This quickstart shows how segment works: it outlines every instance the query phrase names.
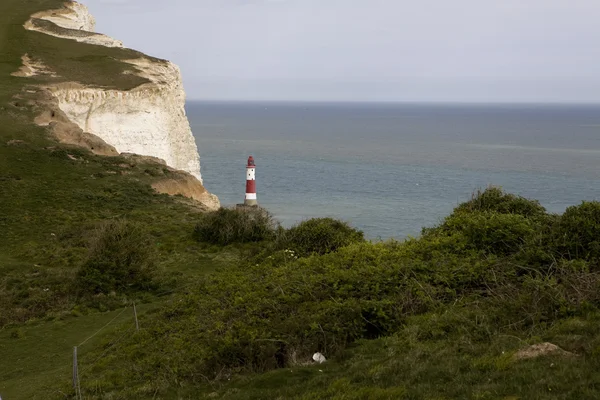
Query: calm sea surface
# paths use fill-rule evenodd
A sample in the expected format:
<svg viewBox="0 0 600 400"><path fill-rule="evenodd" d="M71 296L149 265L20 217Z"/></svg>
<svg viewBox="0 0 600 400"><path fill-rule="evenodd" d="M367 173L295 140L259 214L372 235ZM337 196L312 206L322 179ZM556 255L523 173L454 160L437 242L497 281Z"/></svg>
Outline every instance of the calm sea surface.
<svg viewBox="0 0 600 400"><path fill-rule="evenodd" d="M243 202L245 187L245 165L248 155L254 155L257 166L257 189L259 202L287 226L310 217L329 216L342 219L363 230L369 238L400 238L418 235L422 227L436 225L459 203L468 199L474 190L491 185L502 186L505 190L539 200L549 211L560 213L583 200L600 200L600 106L540 106L506 105L497 106L374 104L210 103L192 102L187 105L188 116L198 143L205 186L219 197L224 206Z"/></svg>

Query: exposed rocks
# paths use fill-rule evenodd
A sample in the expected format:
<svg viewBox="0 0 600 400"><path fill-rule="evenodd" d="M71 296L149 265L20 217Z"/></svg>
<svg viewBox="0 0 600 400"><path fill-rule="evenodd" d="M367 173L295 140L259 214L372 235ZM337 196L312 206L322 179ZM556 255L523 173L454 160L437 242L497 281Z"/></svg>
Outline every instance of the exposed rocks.
<svg viewBox="0 0 600 400"><path fill-rule="evenodd" d="M150 81L131 90L107 90L103 88L89 87L72 82L58 84L47 88L57 100L58 108L83 131L97 136L113 147L120 153L127 152L157 157L166 161L169 166L188 172L202 182L198 150L185 113L185 94L179 68L167 61L142 57L125 61L134 67L138 75ZM34 14L25 27L55 36L107 46L113 46L112 39L92 32L95 27L95 21L85 6L76 2L66 2L64 8ZM58 31L54 30L42 29L36 20L48 21L63 29ZM28 70L22 73L32 73Z"/></svg>
<svg viewBox="0 0 600 400"><path fill-rule="evenodd" d="M22 140L15 139L13 140L8 140L10 141L6 142L6 145L11 146L18 146L26 144L26 142Z"/></svg>
<svg viewBox="0 0 600 400"><path fill-rule="evenodd" d="M50 90L58 101L58 105L71 121L78 125L82 130L96 135L115 147L119 153L133 153L157 157L166 161L169 166L188 172L202 182L198 150L184 110L185 98L179 69L171 63L154 63L141 59L136 61L140 68L140 75L153 81L128 91L110 90L95 88L58 85Z"/></svg>
<svg viewBox="0 0 600 400"><path fill-rule="evenodd" d="M159 180L152 184L153 189L160 193L172 195L181 195L203 203L209 211L216 210L220 207L219 199L214 195L208 192L198 180L194 176L178 171L172 170L169 177Z"/></svg>
<svg viewBox="0 0 600 400"><path fill-rule="evenodd" d="M123 47L122 42L101 34L95 33L95 20L85 5L72 1L67 1L61 9L43 11L32 15L30 19L25 24L25 28L29 30L38 31L53 36L70 39L82 42L110 47ZM50 22L50 27L45 24L40 24L39 20ZM63 29L51 29L52 24ZM86 31L86 35L81 33Z"/></svg>
<svg viewBox="0 0 600 400"><path fill-rule="evenodd" d="M567 351L566 351L555 345L551 343L546 342L539 344L535 344L517 351L513 356L513 360L519 360L530 359L548 355L556 355L566 357L572 357L576 355L572 353Z"/></svg>
<svg viewBox="0 0 600 400"><path fill-rule="evenodd" d="M41 91L38 96L38 105L43 111L33 121L40 126L48 126L56 140L62 143L83 147L90 150L95 154L107 156L114 156L119 155L118 151L99 137L91 133L85 132L78 126L71 121L58 106L56 98L49 91Z"/></svg>
<svg viewBox="0 0 600 400"><path fill-rule="evenodd" d="M179 68L170 62L144 56L124 61L132 66L128 72L144 78L148 82L129 90L120 90L86 86L76 82L52 83L43 88L37 88L35 107L44 110L34 119L38 125L48 126L57 140L63 143L84 147L99 155L112 156L120 155L132 159L132 163L144 162L165 165L171 173L165 175L160 168L149 168L148 173L156 177L165 176L152 185L156 191L173 195L181 195L205 204L206 209L217 209L220 205L217 197L211 194L203 187L198 150L185 111L185 94ZM73 1L67 1L61 9L36 13L24 24L25 28L55 36L98 45L113 47L123 47L120 42L106 36L94 33L95 21L85 6ZM17 72L18 76L29 77L42 74L52 74L40 60L32 60L26 53L23 57L23 67ZM123 175L129 171L120 171Z"/></svg>
<svg viewBox="0 0 600 400"><path fill-rule="evenodd" d="M12 73L11 75L19 77L31 77L41 75L48 75L52 77L57 77L44 63L38 60L34 60L27 54L25 54L21 57L23 64L18 71Z"/></svg>

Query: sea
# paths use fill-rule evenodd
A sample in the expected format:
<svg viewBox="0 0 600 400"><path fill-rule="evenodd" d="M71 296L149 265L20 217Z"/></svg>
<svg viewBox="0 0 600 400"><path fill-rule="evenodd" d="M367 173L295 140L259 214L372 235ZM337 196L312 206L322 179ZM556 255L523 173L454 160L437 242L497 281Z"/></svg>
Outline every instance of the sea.
<svg viewBox="0 0 600 400"><path fill-rule="evenodd" d="M248 155L255 157L258 201L286 227L313 217L332 217L346 221L373 240L395 238L418 237L422 228L436 226L460 203L468 200L474 191L493 185L515 194L538 200L549 212L558 213L585 200L600 200L600 105L512 105L333 103L188 102L186 109L201 157L202 173L206 188L219 197L224 207L243 202L245 189L245 168Z"/></svg>

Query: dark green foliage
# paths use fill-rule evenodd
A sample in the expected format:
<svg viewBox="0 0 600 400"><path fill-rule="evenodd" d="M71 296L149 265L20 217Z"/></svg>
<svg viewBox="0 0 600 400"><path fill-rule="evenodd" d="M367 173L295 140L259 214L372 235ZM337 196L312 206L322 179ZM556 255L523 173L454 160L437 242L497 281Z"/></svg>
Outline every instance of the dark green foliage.
<svg viewBox="0 0 600 400"><path fill-rule="evenodd" d="M600 304L600 275L590 273L586 262L561 262L550 274L517 264L513 256L497 257L476 252L457 255L439 244L440 237L431 237L404 243L353 244L328 255L296 259L269 256L264 262L253 266L231 267L205 279L196 287L144 323L146 328L142 336L129 343L126 351L137 356L124 362L135 367L128 369L127 382L145 382L144 366L158 361L156 355L168 349L169 356L160 358L163 382L155 382L156 388L176 382L192 382L196 375L218 380L240 372L258 372L285 367L296 367L295 362L309 359L313 352L320 351L330 358L340 357L355 341L392 335L398 331L415 342L434 341L443 346L451 345L458 352L470 352L473 364L489 362L476 360L478 354L486 353L488 344L502 337L528 337L545 332L562 319L594 313ZM509 361L493 353L491 365L504 365ZM422 359L411 362L424 363L433 375L435 361ZM355 389L374 383L369 381L349 385ZM412 355L409 347L399 352ZM503 348L513 350L515 344Z"/></svg>
<svg viewBox="0 0 600 400"><path fill-rule="evenodd" d="M95 233L91 242L89 256L77 273L77 287L82 293L89 294L108 293L112 292L125 293L147 289L151 286L154 269L155 254L153 244L148 235L139 225L122 221L112 221L103 224Z"/></svg>
<svg viewBox="0 0 600 400"><path fill-rule="evenodd" d="M518 214L503 214L495 212L480 212L460 213L456 212L445 220L440 229L444 233L455 236L457 241L462 243L465 248L472 249L498 255L506 255L515 253L521 249L525 243L535 233L535 225L530 219Z"/></svg>
<svg viewBox="0 0 600 400"><path fill-rule="evenodd" d="M558 252L569 259L583 259L597 262L600 261L600 202L593 201L591 202L584 202L577 206L569 207L561 217L555 228L555 239Z"/></svg>
<svg viewBox="0 0 600 400"><path fill-rule="evenodd" d="M446 353L461 370L446 374L446 379L467 375L473 370L473 378L494 371L503 371L511 364L510 353L504 355L499 351L514 351L523 340L547 333L559 322L567 318L584 318L590 313L597 313L600 305L600 275L594 272L592 261L564 259L556 256L555 243L557 229L574 229L570 224L561 225L561 217L547 214L533 202L490 189L477 197L478 205L468 208L462 205L439 226L425 231L422 237L404 242L364 243L361 233L338 221L327 219L308 220L284 232L280 229L274 242L249 261L226 268L206 278L145 323L146 328L142 336L127 344L127 353L136 356L113 362L129 365L126 381L144 383L148 378L142 365L159 363L156 355L169 348L168 357L160 358L162 381L154 383L154 390L172 386L173 382L191 382L198 376L217 381L237 373L254 373L286 367L296 370L298 361L309 360L312 353L320 351L330 358L342 360L354 343L401 333L403 348L397 349L407 363L423 365L422 376L401 380L393 387L367 379L329 381L323 390L313 392L330 399L329 393L345 393L363 397L368 393L379 393L382 398L410 393L413 398L421 398L415 385L424 385L424 379L439 382L425 391L432 395L439 394L438 385L446 384L432 360L418 358L419 351L443 357ZM569 210L567 221L584 218L592 228L580 230L579 240L594 239L595 205ZM465 395L464 389L454 386L451 393L459 398ZM448 346L453 353L441 351Z"/></svg>
<svg viewBox="0 0 600 400"><path fill-rule="evenodd" d="M461 204L455 209L455 213L468 212L495 212L503 214L517 214L526 217L535 217L544 215L547 211L535 200L531 200L515 195L503 192L499 187L490 187L482 191L483 190L479 190L473 194L471 200Z"/></svg>
<svg viewBox="0 0 600 400"><path fill-rule="evenodd" d="M279 239L278 247L281 249L288 249L292 250L299 256L304 257L313 254L323 255L337 250L350 244L364 241L363 232L356 230L344 222L330 218L314 218L302 222L295 226L285 231Z"/></svg>
<svg viewBox="0 0 600 400"><path fill-rule="evenodd" d="M194 231L194 238L200 242L224 245L235 243L240 243L257 242L274 239L277 226L271 215L263 208L245 207L243 208L220 208L219 210L201 215Z"/></svg>
<svg viewBox="0 0 600 400"><path fill-rule="evenodd" d="M445 237L447 245L456 253L473 250L489 254L504 256L529 252L528 256L532 262L539 259L546 261L551 258L550 237L554 222L553 217L547 214L542 206L536 201L505 193L499 188L491 187L483 191L480 190L473 194L471 200L461 204L437 227L423 229L423 237L429 239Z"/></svg>
<svg viewBox="0 0 600 400"><path fill-rule="evenodd" d="M176 356L164 361L166 368L178 371L172 378L186 380L201 373L211 379L218 378L219 371L262 371L288 365L296 358L307 359L316 351L321 351L330 356L335 355L357 339L378 337L392 332L401 326L405 315L423 312L437 304L446 296L445 291L431 285L432 278L416 283L411 275L426 266L406 260L402 261L403 249L394 245L365 243L352 245L325 256L304 258L274 267L268 265L257 265L253 267L233 267L207 278L197 287L189 290L189 294L178 299L155 319L147 322L149 326L143 341L149 346L159 345L166 348L180 348ZM141 376L132 376L136 381Z"/></svg>

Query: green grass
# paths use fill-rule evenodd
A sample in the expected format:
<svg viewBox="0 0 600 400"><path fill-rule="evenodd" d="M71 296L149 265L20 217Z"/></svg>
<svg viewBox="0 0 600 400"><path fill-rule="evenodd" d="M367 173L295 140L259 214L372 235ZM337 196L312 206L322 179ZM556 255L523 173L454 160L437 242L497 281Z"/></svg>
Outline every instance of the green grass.
<svg viewBox="0 0 600 400"><path fill-rule="evenodd" d="M46 129L34 125L31 120L39 110L29 101L37 95L22 91L28 85L64 81L73 81L110 88L130 89L146 81L131 74L123 74L132 67L120 60L143 56L132 50L90 45L25 30L22 25L34 12L61 7L62 1L50 0L31 0L27 1L5 0L0 6L0 50L2 57L0 68L0 194L0 301L7 305L0 320L0 325L67 311L74 306L74 299L69 296L68 282L86 255L86 236L99 222L111 219L127 219L147 227L159 253L158 266L176 277L178 266L187 272L198 273L203 268L189 268L198 258L206 259L205 267L211 269L211 257L202 255L198 245L189 239L198 213L168 196L156 194L149 186L152 181L170 172L154 164L136 163L120 157L100 157L81 149L60 145L49 138ZM43 62L61 77L20 78L9 76L21 66L21 55L26 54Z"/></svg>
<svg viewBox="0 0 600 400"><path fill-rule="evenodd" d="M106 307L94 308L80 302L72 290L72 282L77 270L87 255L89 234L100 222L113 219L126 219L144 226L149 233L158 255L156 260L161 283L158 291L149 296L140 296L140 300L151 303L139 307L141 314L169 298L173 293L184 289L189 282L238 258L239 248L213 249L196 243L191 236L199 213L169 196L156 194L150 187L150 183L170 172L154 164L138 163L118 157L100 157L82 149L62 145L52 140L46 129L33 124L33 119L40 111L33 101L37 95L34 85L75 81L87 85L127 90L146 82L142 77L123 73L134 68L121 60L148 56L132 50L89 45L25 30L22 25L35 12L62 7L62 0L3 0L0 4L0 233L0 394L4 398L21 399L62 397L48 388L69 381L72 347L93 333L120 311L105 312ZM11 76L22 64L21 57L26 53L34 60L42 62L59 77L42 76L25 78ZM87 362L86 355L103 346L103 340L131 316L124 315L79 349L83 366ZM108 308L130 303L131 299L117 296ZM66 31L50 23L37 21L49 29Z"/></svg>
<svg viewBox="0 0 600 400"><path fill-rule="evenodd" d="M600 233L600 203L593 202L570 208L563 216L549 215L534 202L506 194L493 187L460 206L438 226L425 230L421 237L401 243L355 243L324 255L299 256L265 243L255 257L203 277L144 320L144 328L137 336L124 339L119 350L83 377L83 389L88 398L202 398L259 399L263 398L332 399L574 399L597 398L600 382L598 374L600 347L600 270L595 239ZM547 340L571 352L573 356L550 355L533 360L513 360L513 355L522 348ZM325 365L308 366L313 352L322 351L330 360ZM577 253L562 252L565 244L579 246ZM306 224L316 232L306 232L309 237L321 231L319 224ZM572 235L584 226L587 236Z"/></svg>
<svg viewBox="0 0 600 400"><path fill-rule="evenodd" d="M73 346L78 345L83 395L87 399L448 399L596 399L600 397L600 269L597 238L600 234L600 205L591 202L572 208L563 216L548 215L537 203L491 189L477 194L436 227L424 230L422 237L405 243L363 243L358 236L346 242L345 226L330 230L312 221L296 241L328 244L327 237L337 238L333 246L291 250L266 243L253 252L244 244L221 246L198 243L192 235L199 219L196 211L170 197L152 192L150 182L170 173L156 164L137 163L120 157L102 157L52 141L44 128L31 124L37 110L31 85L71 81L108 88L130 89L146 81L126 72L133 67L121 61L143 55L132 50L95 46L24 30L22 24L36 11L60 7L62 0L3 0L0 4L0 393L6 399L67 398L74 395L70 383ZM144 228L156 257L158 287L147 292L78 295L74 285L77 272L88 257L90 237L100 223L124 219ZM545 341L553 342L576 356L517 361L510 358L521 347ZM20 67L24 53L48 66L58 77L17 78L9 75ZM323 351L330 360L323 365L309 365L312 352ZM141 331L134 331L130 303L138 302ZM42 22L46 28L66 33L51 23Z"/></svg>
<svg viewBox="0 0 600 400"><path fill-rule="evenodd" d="M600 377L596 372L600 365L596 356L588 356L569 358L550 356L532 360L510 361L512 353L525 344L516 337L500 336L489 342L480 344L474 343L467 333L453 337L436 340L416 340L408 329L388 338L363 342L347 351L340 359L317 366L295 368L291 367L261 375L237 378L234 383L204 389L203 394L215 393L212 398L227 399L375 399L592 399L597 398L600 387ZM571 349L577 347L572 338L576 335L580 341L597 335L591 332L600 328L597 316L582 320L569 320L549 333L544 339Z"/></svg>
<svg viewBox="0 0 600 400"><path fill-rule="evenodd" d="M53 393L57 382L69 382L72 376L72 363L73 347L80 344L110 322L100 333L78 348L79 362L82 372L89 368L92 361L86 358L87 353L103 343L103 337L114 332L117 328L125 326L133 333L134 322L132 308L123 309L83 317L69 316L55 321L25 325L0 331L0 348L4 359L0 366L0 394L10 399L44 399L61 397L57 392ZM136 306L139 317L143 315L149 310L156 308L156 303Z"/></svg>

